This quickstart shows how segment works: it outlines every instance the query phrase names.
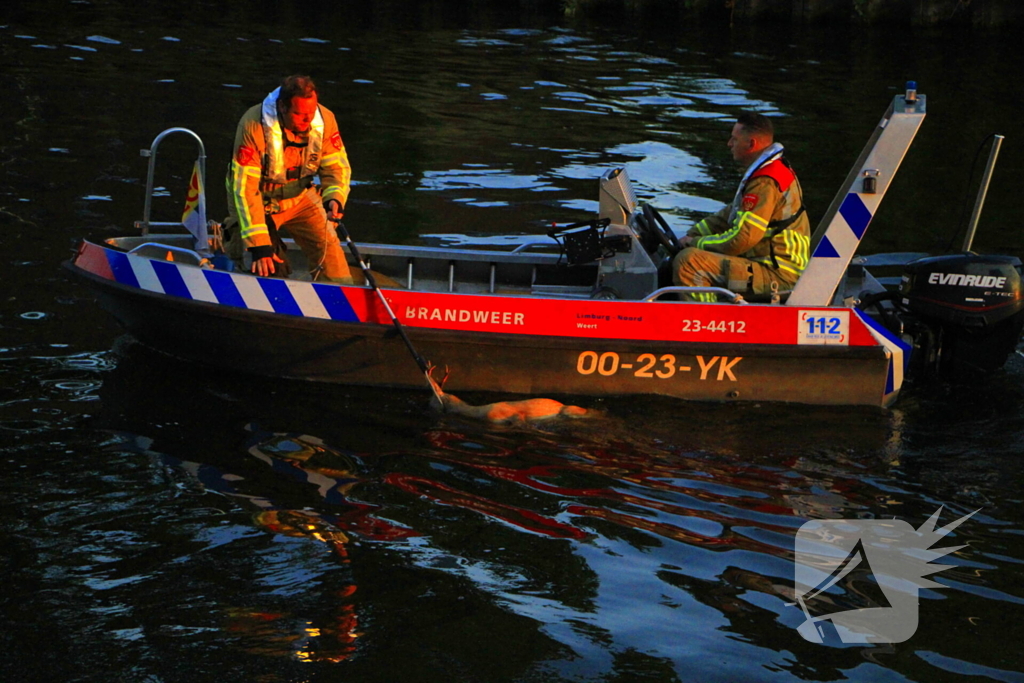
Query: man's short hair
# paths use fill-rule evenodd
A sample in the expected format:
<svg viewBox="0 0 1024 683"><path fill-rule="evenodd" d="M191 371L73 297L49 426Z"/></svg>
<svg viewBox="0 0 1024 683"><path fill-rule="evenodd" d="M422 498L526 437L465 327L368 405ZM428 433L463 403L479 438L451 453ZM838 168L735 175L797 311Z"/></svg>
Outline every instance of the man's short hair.
<svg viewBox="0 0 1024 683"><path fill-rule="evenodd" d="M753 112L743 112L737 118L736 122L745 130L750 134L764 136L770 140L774 140L774 128L770 119L764 115Z"/></svg>
<svg viewBox="0 0 1024 683"><path fill-rule="evenodd" d="M277 99L279 106L285 109L289 109L293 98L296 97L304 98L313 97L317 92L315 83L309 76L301 75L292 75L283 79L280 87L280 91Z"/></svg>

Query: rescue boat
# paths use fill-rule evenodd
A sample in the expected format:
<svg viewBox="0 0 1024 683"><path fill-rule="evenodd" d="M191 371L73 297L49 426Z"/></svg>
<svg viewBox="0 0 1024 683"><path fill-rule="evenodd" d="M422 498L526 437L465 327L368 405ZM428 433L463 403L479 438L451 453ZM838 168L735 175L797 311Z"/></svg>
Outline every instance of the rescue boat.
<svg viewBox="0 0 1024 683"><path fill-rule="evenodd" d="M188 129L171 129L156 136L152 148L141 234L82 242L66 268L93 287L100 303L138 342L204 366L276 377L345 384L424 388L423 374L398 335L402 330L421 356L450 370L448 390L540 395L609 396L652 394L699 401L773 401L812 404L887 406L895 401L909 373L944 375L999 369L1016 347L1024 321L1020 260L1014 257L977 255L966 241L963 253L937 257L917 253L858 257L855 252L926 113L926 97L909 90L893 99L812 238L809 264L794 289L757 302L725 289L675 287L665 281L666 251L675 246L675 235L656 209L638 201L624 169L612 170L599 178L599 216L557 229L513 249L358 244L363 261L388 284L380 287L261 277L237 270L216 250L216 223L192 231L151 232L166 225L148 220L158 142L172 131L194 135L204 162L202 142ZM697 290L718 295L715 303L681 301L677 295ZM288 249L293 274L309 271L300 249ZM902 267L898 281L872 276L872 267ZM985 181L989 178L998 147L994 146Z"/></svg>

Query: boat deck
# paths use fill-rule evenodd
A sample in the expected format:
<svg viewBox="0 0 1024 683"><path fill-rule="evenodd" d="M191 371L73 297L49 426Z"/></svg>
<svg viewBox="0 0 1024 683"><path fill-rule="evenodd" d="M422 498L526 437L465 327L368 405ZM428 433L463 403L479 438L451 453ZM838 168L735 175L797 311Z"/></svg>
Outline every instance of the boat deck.
<svg viewBox="0 0 1024 683"><path fill-rule="evenodd" d="M358 244L359 251L383 288L431 292L572 298L590 298L597 288L601 266L596 263L569 266L553 241L550 245L529 245L512 250L429 247L405 245ZM201 258L192 248L192 238L186 234L150 234L152 235L111 238L104 242L119 250L146 257L199 266ZM285 239L293 281L310 281L309 266L304 253L291 239ZM346 249L346 256L357 282L362 278L360 268ZM222 268L228 263L222 259L215 263ZM656 276L652 265L650 275Z"/></svg>

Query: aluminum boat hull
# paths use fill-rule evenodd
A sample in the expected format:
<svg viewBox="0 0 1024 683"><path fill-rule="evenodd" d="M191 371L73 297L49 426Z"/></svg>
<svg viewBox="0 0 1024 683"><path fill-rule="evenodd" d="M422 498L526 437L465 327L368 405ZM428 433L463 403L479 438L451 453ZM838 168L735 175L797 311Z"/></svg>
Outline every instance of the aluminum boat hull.
<svg viewBox="0 0 1024 683"><path fill-rule="evenodd" d="M800 309L775 305L590 300L387 290L382 290L421 356L452 371L446 390L543 395L613 396L650 394L702 401L765 401L815 404L886 406L897 397L903 360L882 342L868 318L849 308ZM93 287L101 304L138 342L206 367L277 377L344 384L420 388L426 383L371 288L282 281L237 273L224 273L127 254L108 245L86 242L66 267Z"/></svg>

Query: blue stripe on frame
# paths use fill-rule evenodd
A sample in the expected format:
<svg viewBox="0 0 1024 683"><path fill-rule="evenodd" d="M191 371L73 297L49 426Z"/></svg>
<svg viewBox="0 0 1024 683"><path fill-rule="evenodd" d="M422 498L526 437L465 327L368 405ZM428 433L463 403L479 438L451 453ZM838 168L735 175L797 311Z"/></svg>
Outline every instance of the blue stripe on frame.
<svg viewBox="0 0 1024 683"><path fill-rule="evenodd" d="M862 238L872 218L872 214L864 204L860 197L854 193L849 193L840 207L839 212L852 230L859 241Z"/></svg>
<svg viewBox="0 0 1024 683"><path fill-rule="evenodd" d="M108 249L104 249L105 253L112 272L116 281L122 284L136 288L139 288L139 282L131 267L127 254Z"/></svg>
<svg viewBox="0 0 1024 683"><path fill-rule="evenodd" d="M301 316L303 315L302 311L289 290L285 281L280 279L261 278L257 279L272 308L275 312L288 315Z"/></svg>
<svg viewBox="0 0 1024 683"><path fill-rule="evenodd" d="M314 288L331 319L352 322L357 322L358 319L351 305L345 296L344 292L339 285L313 284Z"/></svg>
<svg viewBox="0 0 1024 683"><path fill-rule="evenodd" d="M902 351L904 372L906 372L909 365L910 357L913 351L913 346L907 343L892 333L880 322L876 320L869 315L858 310L854 309L857 316L868 326Z"/></svg>
<svg viewBox="0 0 1024 683"><path fill-rule="evenodd" d="M247 308L247 307L231 275L227 273L213 270L204 269L203 272L217 300L220 304L242 308Z"/></svg>
<svg viewBox="0 0 1024 683"><path fill-rule="evenodd" d="M828 240L827 236L823 236L812 256L822 258L839 258L839 255L833 244Z"/></svg>
<svg viewBox="0 0 1024 683"><path fill-rule="evenodd" d="M151 264L163 289L166 294L182 298L189 299L193 298L185 283L177 266L172 262L152 260Z"/></svg>

